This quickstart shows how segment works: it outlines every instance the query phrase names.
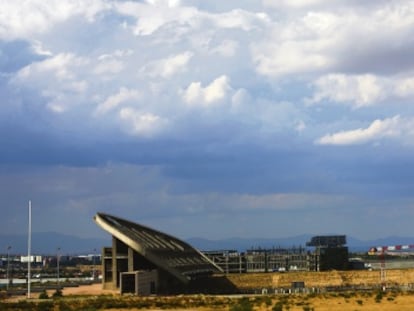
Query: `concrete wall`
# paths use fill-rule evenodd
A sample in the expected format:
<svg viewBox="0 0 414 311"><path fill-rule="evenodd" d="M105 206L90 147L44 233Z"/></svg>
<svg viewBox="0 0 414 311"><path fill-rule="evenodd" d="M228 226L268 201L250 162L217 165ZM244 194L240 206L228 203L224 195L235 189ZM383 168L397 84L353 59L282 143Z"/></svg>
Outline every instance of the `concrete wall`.
<svg viewBox="0 0 414 311"><path fill-rule="evenodd" d="M156 270L150 271L144 271L124 272L120 274L120 290L121 294L132 293L137 295L146 296L157 293L158 283L158 274Z"/></svg>

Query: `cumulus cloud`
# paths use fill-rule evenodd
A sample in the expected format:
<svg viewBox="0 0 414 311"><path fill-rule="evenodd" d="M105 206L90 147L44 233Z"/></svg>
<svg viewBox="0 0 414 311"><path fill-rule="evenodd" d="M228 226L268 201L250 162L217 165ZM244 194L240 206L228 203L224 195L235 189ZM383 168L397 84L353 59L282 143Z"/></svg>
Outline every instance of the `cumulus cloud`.
<svg viewBox="0 0 414 311"><path fill-rule="evenodd" d="M214 80L210 84L203 88L200 82L193 82L182 92L182 96L185 102L196 105L204 106L208 106L212 104L216 103L224 99L231 88L229 79L226 75L222 75Z"/></svg>
<svg viewBox="0 0 414 311"><path fill-rule="evenodd" d="M257 215L257 228L264 228L263 221L271 222L272 217L261 216L273 211L278 218L283 211L286 224L292 217L288 209L299 209L325 202L332 207L332 214L338 214L337 203L313 194L321 192L348 192L355 196L378 193L378 182L388 189L391 185L400 198L403 192L412 203L412 194L402 174L412 162L414 73L414 43L414 4L413 0L377 1L339 0L224 1L182 0L86 0L14 1L0 0L0 97L2 101L0 134L5 152L0 153L0 165L21 164L91 167L110 162L158 163L159 167L154 182L154 201L148 201L152 215L165 215L172 199L162 190L171 187L173 193L185 193L186 199L175 204L199 216L200 221L185 221L198 228L212 211L221 215L219 206L242 206L239 220ZM104 197L110 211L113 204L136 213L136 195L132 195L139 170L130 175L119 175L119 193ZM370 148L339 148L335 146L354 144L374 145L381 148L381 164L373 168L361 162L361 149L368 153ZM71 212L80 208L92 211L95 207L89 194L85 200L66 205ZM76 197L80 187L65 192L67 202ZM388 183L390 166L400 182ZM87 183L109 179L95 174ZM232 228L247 227L234 220ZM407 159L404 163L390 158L391 153L397 158ZM60 171L63 181L69 177L66 171ZM39 186L38 180L44 180L40 174L32 182ZM314 216L313 210L307 216L322 219L320 215ZM334 146L319 152L322 145ZM360 202L346 206L367 206ZM333 176L345 176L340 182ZM258 208L267 213L253 213ZM64 219L57 212L55 220ZM77 172L78 179L86 179ZM326 223L337 223L330 218ZM165 183L156 183L165 177Z"/></svg>
<svg viewBox="0 0 414 311"><path fill-rule="evenodd" d="M403 139L408 137L412 138L414 127L414 119L404 119L399 116L394 117L381 120L375 120L366 128L362 128L346 131L342 131L332 134L328 134L320 138L316 142L317 144L326 145L346 145L363 144L380 140L384 138Z"/></svg>
<svg viewBox="0 0 414 311"><path fill-rule="evenodd" d="M367 74L368 75L349 76L342 74L329 74L331 75L324 76L316 80L314 84L317 90L312 99L307 102L312 103L319 102L323 100L327 100L344 103L349 103L357 108L372 105L381 100L385 94L384 85L385 83L375 76Z"/></svg>
<svg viewBox="0 0 414 311"><path fill-rule="evenodd" d="M87 62L87 60L70 53L61 53L46 59L42 61L36 62L29 65L20 70L17 75L17 80L26 80L32 78L36 79L40 76L45 74L47 75L52 74L56 78L60 80L65 80L73 78L72 69L81 66Z"/></svg>
<svg viewBox="0 0 414 311"><path fill-rule="evenodd" d="M77 71L87 65L89 61L83 57L79 57L71 53L60 53L40 61L34 62L26 66L17 72L15 76L11 79L11 85L15 87L17 86L36 90L37 94L47 99L48 103L44 106L54 112L62 113L72 106L79 104L73 99L84 94L88 89L89 85L88 81L77 76Z"/></svg>
<svg viewBox="0 0 414 311"><path fill-rule="evenodd" d="M348 4L344 1L340 9L335 9L335 5L327 4L324 8L314 7L301 11L284 20L274 22L263 40L252 45L252 52L258 74L274 77L283 77L287 75L305 75L332 72L366 73L405 72L413 68L412 62L407 57L413 52L414 46L404 38L414 36L412 13L414 4L410 1L406 2L386 3L381 2L376 5ZM296 1L299 6L308 5L307 1ZM367 6L369 9L361 10Z"/></svg>
<svg viewBox="0 0 414 311"><path fill-rule="evenodd" d="M109 59L111 60L106 60L102 61L98 64L97 65L94 70L94 73L98 75L107 74L116 74L120 72L124 69L124 64L122 61L114 59Z"/></svg>
<svg viewBox="0 0 414 311"><path fill-rule="evenodd" d="M414 77L408 77L400 80L399 81L397 80L395 84L395 94L400 97L409 97L414 95Z"/></svg>
<svg viewBox="0 0 414 311"><path fill-rule="evenodd" d="M162 131L167 125L168 121L160 116L149 112L143 112L133 108L129 107L125 107L120 110L119 115L120 119L126 126L128 131L137 136L147 138L152 137L156 135Z"/></svg>
<svg viewBox="0 0 414 311"><path fill-rule="evenodd" d="M217 46L215 46L212 50L211 48L211 53L216 53L225 57L231 57L235 55L238 48L239 48L239 44L236 41L232 40L226 40L222 42Z"/></svg>
<svg viewBox="0 0 414 311"><path fill-rule="evenodd" d="M130 89L123 87L121 87L118 93L110 96L101 104L97 107L95 111L98 115L106 113L116 108L123 103L134 100L138 99L140 93L136 90Z"/></svg>
<svg viewBox="0 0 414 311"><path fill-rule="evenodd" d="M175 55L170 56L164 59L154 61L144 66L140 71L146 73L151 77L155 77L159 76L163 78L168 78L172 76L177 73L185 71L189 62L194 55L191 51L188 51Z"/></svg>
<svg viewBox="0 0 414 311"><path fill-rule="evenodd" d="M100 55L97 59L97 63L92 71L97 75L107 75L111 76L112 75L117 74L124 70L125 64L126 59L134 54L134 51L130 49L122 50L118 49L111 53L104 54Z"/></svg>
<svg viewBox="0 0 414 311"><path fill-rule="evenodd" d="M150 35L166 24L175 22L184 25L188 23L196 23L194 18L197 14L197 9L193 8L178 8L175 6L164 5L161 3L157 2L150 5L142 3L129 1L119 2L114 4L115 9L120 13L127 16L131 16L136 18L136 24L132 28L134 34L143 36Z"/></svg>
<svg viewBox="0 0 414 311"><path fill-rule="evenodd" d="M305 100L306 104L314 104L324 102L333 102L346 104L354 108L364 108L375 105L381 104L390 99L405 99L414 94L414 79L411 77L383 77L370 74L358 75L332 74L322 76L314 81L312 85L316 91L312 97Z"/></svg>
<svg viewBox="0 0 414 311"><path fill-rule="evenodd" d="M50 0L46 3L41 0L31 0L17 3L12 1L4 0L0 0L0 39L11 40L18 38L25 38L29 39L32 35L50 30L54 24L67 20L71 17L78 15L83 16L89 21L92 21L98 13L109 8L108 2L104 0L87 0L83 1L69 0Z"/></svg>
<svg viewBox="0 0 414 311"><path fill-rule="evenodd" d="M323 2L323 0L283 0L276 2L269 0L263 0L263 4L268 7L280 8L282 6L301 7L314 6Z"/></svg>
<svg viewBox="0 0 414 311"><path fill-rule="evenodd" d="M248 31L256 27L256 23L268 22L268 18L266 14L262 13L254 13L240 9L234 9L226 12L213 14L208 12L202 11L194 7L186 6L168 5L164 2L160 3L156 2L151 5L129 1L124 2L115 3L115 8L119 13L136 18L136 24L130 27L135 35L142 36L147 36L153 34L167 24L177 24L183 27L199 28L205 24L214 26L218 28L229 29L240 29Z"/></svg>

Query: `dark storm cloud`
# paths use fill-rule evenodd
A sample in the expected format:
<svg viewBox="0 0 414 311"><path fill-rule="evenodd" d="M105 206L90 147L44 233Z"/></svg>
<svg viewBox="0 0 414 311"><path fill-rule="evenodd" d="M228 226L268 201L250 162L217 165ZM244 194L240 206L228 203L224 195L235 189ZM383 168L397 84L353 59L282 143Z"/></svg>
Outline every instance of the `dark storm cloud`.
<svg viewBox="0 0 414 311"><path fill-rule="evenodd" d="M15 1L0 8L15 19L0 20L0 98L0 178L3 218L0 222L0 232L15 232L25 225L27 200L31 198L37 210L36 231L73 232L73 224L66 219L77 219L78 235L96 235L98 231L91 219L95 212L103 211L146 223L182 236L245 236L293 234L298 231L321 233L336 230L367 236L382 233L377 224L387 220L389 206L395 206L393 217L402 225L391 230L394 234L411 231L413 163L412 156L413 110L410 104L414 80L412 76L412 1L256 1L126 1L90 0L82 2L69 0L50 1L40 7L40 0L27 0L24 6Z"/></svg>

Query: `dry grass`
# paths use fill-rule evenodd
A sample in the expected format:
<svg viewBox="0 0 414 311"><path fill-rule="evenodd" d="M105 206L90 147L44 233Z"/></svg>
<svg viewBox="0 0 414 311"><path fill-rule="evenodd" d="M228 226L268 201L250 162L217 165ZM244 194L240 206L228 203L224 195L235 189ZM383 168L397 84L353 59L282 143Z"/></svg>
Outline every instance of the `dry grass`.
<svg viewBox="0 0 414 311"><path fill-rule="evenodd" d="M388 292L384 293L372 292L353 292L335 293L256 296L240 297L242 296L208 296L202 295L186 296L152 297L120 296L117 291L103 290L100 284L63 289L63 298L44 301L33 299L27 301L22 297L14 297L0 307L1 310L27 310L58 311L66 310L111 311L141 310L154 311L167 310L182 311L186 310L199 311L216 311L221 310L236 311L275 311L277 304L283 308L277 310L302 311L345 311L368 310L375 311L379 310L396 311L414 310L414 293ZM303 281L307 287L346 286L350 285L359 286L372 286L380 284L380 271L332 271L330 272L303 272L229 275L229 279L241 289L290 287L292 282ZM387 270L387 280L388 284L408 285L414 283L414 269L408 270ZM49 291L47 295L52 296L53 291ZM247 298L248 305L242 304L246 302ZM39 307L42 302L43 306Z"/></svg>
<svg viewBox="0 0 414 311"><path fill-rule="evenodd" d="M414 294L395 292L361 292L357 293L351 292L338 293L282 295L256 296L211 296L199 295L160 297L149 297L121 296L117 294L96 295L100 293L98 286L85 286L66 290L63 298L48 301L48 308L39 308L36 304L43 303L39 300L33 299L20 304L11 302L5 308L5 305L0 306L0 310L47 310L60 311L65 310L112 311L142 310L153 311L167 310L176 311L213 311L224 310L232 311L236 310L245 311L251 310L256 311L272 311L278 303L283 310L296 311L348 311L365 310L410 311L414 309ZM245 306L247 301L250 309Z"/></svg>

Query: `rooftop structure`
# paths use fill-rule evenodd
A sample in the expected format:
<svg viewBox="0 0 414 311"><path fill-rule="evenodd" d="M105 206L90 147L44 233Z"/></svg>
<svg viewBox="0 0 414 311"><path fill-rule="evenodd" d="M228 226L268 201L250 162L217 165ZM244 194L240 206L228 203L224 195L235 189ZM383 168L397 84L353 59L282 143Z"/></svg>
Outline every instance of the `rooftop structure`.
<svg viewBox="0 0 414 311"><path fill-rule="evenodd" d="M312 237L310 241L306 243L306 246L323 247L342 247L347 243L346 240L346 236L344 235L334 235L330 236L316 236Z"/></svg>

